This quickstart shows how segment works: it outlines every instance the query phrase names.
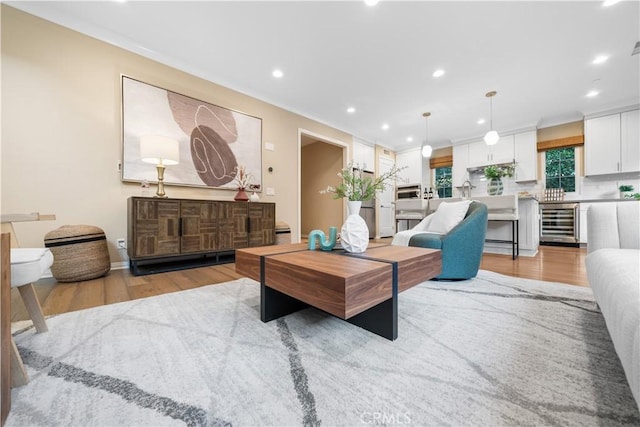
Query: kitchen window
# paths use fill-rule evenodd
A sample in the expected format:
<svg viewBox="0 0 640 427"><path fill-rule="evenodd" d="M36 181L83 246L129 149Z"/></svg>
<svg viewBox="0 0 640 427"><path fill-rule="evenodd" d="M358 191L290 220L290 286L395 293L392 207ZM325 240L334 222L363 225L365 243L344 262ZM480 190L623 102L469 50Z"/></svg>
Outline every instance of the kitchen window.
<svg viewBox="0 0 640 427"><path fill-rule="evenodd" d="M437 190L438 194L440 198L452 197L452 167L440 167L435 169L435 186Z"/></svg>
<svg viewBox="0 0 640 427"><path fill-rule="evenodd" d="M565 148L550 149L545 151L545 172L546 188L563 188L565 192L576 192L576 182L575 178L576 172L576 164L575 147L567 147Z"/></svg>

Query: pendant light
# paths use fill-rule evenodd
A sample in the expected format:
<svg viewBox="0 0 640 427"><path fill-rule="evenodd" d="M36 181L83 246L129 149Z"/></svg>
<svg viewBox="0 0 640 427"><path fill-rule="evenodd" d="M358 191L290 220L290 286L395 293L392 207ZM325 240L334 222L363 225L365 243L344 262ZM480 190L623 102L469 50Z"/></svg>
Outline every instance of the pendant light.
<svg viewBox="0 0 640 427"><path fill-rule="evenodd" d="M421 152L423 157L426 158L432 157L431 156L433 150L432 147L428 143L428 118L431 114L430 112L427 112L423 113L423 117L425 117L425 122L426 126L425 131L425 141L423 145L422 146Z"/></svg>
<svg viewBox="0 0 640 427"><path fill-rule="evenodd" d="M490 146L498 143L499 137L497 131L493 130L492 119L492 98L498 93L495 91L489 91L486 95L490 100L490 129L484 137L485 143Z"/></svg>

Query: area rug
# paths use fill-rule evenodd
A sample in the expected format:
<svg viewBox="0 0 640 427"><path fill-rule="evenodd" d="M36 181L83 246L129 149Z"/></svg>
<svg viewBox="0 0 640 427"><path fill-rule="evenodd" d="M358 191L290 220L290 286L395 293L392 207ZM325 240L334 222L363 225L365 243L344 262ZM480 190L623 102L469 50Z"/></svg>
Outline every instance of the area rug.
<svg viewBox="0 0 640 427"><path fill-rule="evenodd" d="M590 289L522 279L481 271L476 279L459 282L425 282L399 295L399 338L392 342L312 308L264 324L259 319L259 283L247 279L60 315L48 319L49 333L35 334L32 328L14 334L32 381L12 391L13 406L6 426L220 426L373 425L531 426L640 425L640 415Z"/></svg>

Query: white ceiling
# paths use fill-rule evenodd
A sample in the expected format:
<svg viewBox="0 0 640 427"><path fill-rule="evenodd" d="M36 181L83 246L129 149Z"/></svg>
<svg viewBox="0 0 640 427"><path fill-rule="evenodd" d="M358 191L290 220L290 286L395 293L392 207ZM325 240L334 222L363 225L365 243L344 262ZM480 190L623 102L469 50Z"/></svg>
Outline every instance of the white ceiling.
<svg viewBox="0 0 640 427"><path fill-rule="evenodd" d="M484 94L492 89L499 92L493 101L493 125L500 132L553 125L581 119L582 116L640 103L640 55L630 56L634 46L640 39L640 1L626 1L604 8L601 1L407 2L384 0L372 8L360 1L216 2L156 1L52 2L5 2L17 8L327 124L367 141L399 150L420 145L426 134L424 111L433 113L428 122L429 142L437 148L482 135L489 129L489 101ZM610 56L604 64L594 65L590 62L601 53ZM276 80L271 74L273 68L281 68L285 77ZM436 80L432 74L439 67L447 73ZM592 89L601 93L592 99L585 96ZM358 110L352 115L345 111L350 105ZM477 125L478 118L488 119L485 125ZM388 123L389 130L381 130L382 123Z"/></svg>

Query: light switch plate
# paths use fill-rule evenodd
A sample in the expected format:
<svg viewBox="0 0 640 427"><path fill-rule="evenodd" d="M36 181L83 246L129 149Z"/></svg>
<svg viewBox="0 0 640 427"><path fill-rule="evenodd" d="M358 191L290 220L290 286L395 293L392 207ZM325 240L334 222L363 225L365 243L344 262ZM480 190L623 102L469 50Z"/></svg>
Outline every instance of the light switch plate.
<svg viewBox="0 0 640 427"><path fill-rule="evenodd" d="M271 187L267 187L266 190L266 195L272 196L275 195L275 189Z"/></svg>
<svg viewBox="0 0 640 427"><path fill-rule="evenodd" d="M275 145L272 143L266 142L265 145L265 150L271 151L275 151Z"/></svg>

